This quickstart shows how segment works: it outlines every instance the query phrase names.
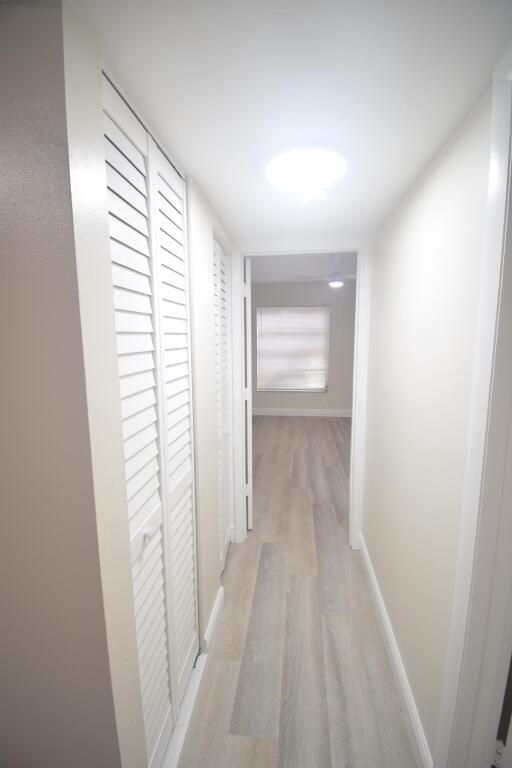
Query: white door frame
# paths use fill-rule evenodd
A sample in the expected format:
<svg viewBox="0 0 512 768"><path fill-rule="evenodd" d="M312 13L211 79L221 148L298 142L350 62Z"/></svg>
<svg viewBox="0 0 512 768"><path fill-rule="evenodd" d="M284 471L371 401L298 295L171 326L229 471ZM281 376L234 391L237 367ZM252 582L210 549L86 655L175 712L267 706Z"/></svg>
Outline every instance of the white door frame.
<svg viewBox="0 0 512 768"><path fill-rule="evenodd" d="M361 549L364 480L366 441L367 409L368 365L371 298L371 247L367 245L358 250L357 255L356 303L355 318L352 415L350 483L349 521L349 541L353 549Z"/></svg>
<svg viewBox="0 0 512 768"><path fill-rule="evenodd" d="M246 526L246 530L253 530L253 483L252 476L253 472L252 419L252 336L251 261L250 257L244 257L242 266L243 288L243 338L244 344L243 357L244 363L243 367L244 383L244 453L244 503Z"/></svg>
<svg viewBox="0 0 512 768"><path fill-rule="evenodd" d="M510 614L512 595L512 572L509 547L512 539L512 490L510 486L510 455L507 462L512 402L512 368L510 356L512 329L511 231L506 222L509 209L512 90L512 50L498 67L493 78L491 144L489 191L480 302L477 321L477 341L460 540L445 685L434 763L435 768L483 768L491 765L498 721L512 647L512 625Z"/></svg>
<svg viewBox="0 0 512 768"><path fill-rule="evenodd" d="M244 256L238 252L232 252L232 304L231 308L232 328L233 393L233 444L234 466L234 489L235 493L234 510L234 543L241 543L245 540L247 533L247 523L246 456L245 410L246 406L245 367L245 343L244 304L245 289L244 278Z"/></svg>
<svg viewBox="0 0 512 768"><path fill-rule="evenodd" d="M371 249L368 244L363 247L357 246L352 242L333 242L331 249L310 249L306 251L293 249L246 252L248 258L257 258L263 255L286 255L323 254L333 252L348 251L357 253L356 303L355 320L352 412L351 448L349 520L349 534L351 547L359 549L361 540L366 428L368 360L371 283ZM249 388L253 385L249 382ZM248 332L250 337L250 326Z"/></svg>

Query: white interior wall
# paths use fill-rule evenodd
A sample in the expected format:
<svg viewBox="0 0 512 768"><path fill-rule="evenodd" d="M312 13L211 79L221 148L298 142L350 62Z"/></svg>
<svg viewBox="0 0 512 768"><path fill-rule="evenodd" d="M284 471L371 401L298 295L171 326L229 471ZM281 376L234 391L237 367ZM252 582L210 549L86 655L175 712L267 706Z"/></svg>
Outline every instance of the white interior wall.
<svg viewBox="0 0 512 768"><path fill-rule="evenodd" d="M252 283L252 346L253 412L257 413L268 409L277 412L293 409L323 411L340 415L350 415L352 406L352 393L354 346L355 302L355 281L347 281L343 287L337 290L330 288L326 282L302 282ZM327 306L331 307L328 392L257 392L257 330L256 315L258 306Z"/></svg>
<svg viewBox="0 0 512 768"><path fill-rule="evenodd" d="M485 97L390 215L377 235L373 250L371 316L368 385L368 412L363 529L364 541L372 564L431 752L435 746L446 663L462 503L475 342L475 335L487 197L490 139L490 97Z"/></svg>

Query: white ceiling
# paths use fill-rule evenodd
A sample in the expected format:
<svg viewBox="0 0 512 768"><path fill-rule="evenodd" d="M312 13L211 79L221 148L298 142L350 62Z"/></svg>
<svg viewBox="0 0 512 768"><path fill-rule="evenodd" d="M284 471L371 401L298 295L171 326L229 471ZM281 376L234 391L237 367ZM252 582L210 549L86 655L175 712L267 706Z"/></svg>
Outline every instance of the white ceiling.
<svg viewBox="0 0 512 768"><path fill-rule="evenodd" d="M354 278L357 270L357 254L353 252L343 252L345 253L317 254L260 255L251 259L251 274L252 282L298 282L315 280L321 278L327 279L330 275L335 274L347 278Z"/></svg>
<svg viewBox="0 0 512 768"><path fill-rule="evenodd" d="M512 38L512 2L505 0L147 0L76 0L83 14L91 20L103 44L107 66L184 171L196 180L242 248L262 252L356 247L393 204L487 86L494 66ZM304 204L298 199L269 187L264 176L265 163L278 148L314 143L338 147L348 161L348 173L325 202Z"/></svg>

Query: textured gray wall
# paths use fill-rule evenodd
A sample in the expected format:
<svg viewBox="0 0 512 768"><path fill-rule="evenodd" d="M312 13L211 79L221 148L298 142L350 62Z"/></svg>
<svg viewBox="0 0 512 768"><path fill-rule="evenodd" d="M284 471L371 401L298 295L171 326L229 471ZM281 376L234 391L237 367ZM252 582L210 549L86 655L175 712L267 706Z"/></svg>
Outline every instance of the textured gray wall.
<svg viewBox="0 0 512 768"><path fill-rule="evenodd" d="M0 765L15 768L117 768L120 762L109 669L94 501L70 192L65 107L61 3L47 1L0 6L1 179L0 190L0 319L1 376L0 501L2 532L0 540Z"/></svg>

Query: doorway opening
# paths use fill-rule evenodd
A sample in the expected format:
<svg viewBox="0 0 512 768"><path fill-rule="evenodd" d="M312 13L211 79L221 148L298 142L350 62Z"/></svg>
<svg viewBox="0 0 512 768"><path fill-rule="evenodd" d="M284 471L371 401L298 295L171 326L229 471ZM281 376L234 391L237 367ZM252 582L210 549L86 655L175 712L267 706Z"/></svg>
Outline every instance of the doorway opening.
<svg viewBox="0 0 512 768"><path fill-rule="evenodd" d="M251 335L253 442L254 479L258 474L268 425L300 433L297 444L304 451L308 432L314 444L313 434L320 430L330 445L331 457L340 457L339 471L330 470L330 480L317 478L314 482L331 486L329 499L337 506L337 514L344 519L349 532L350 459L352 403L353 397L357 272L357 251L351 250L331 253L267 255L251 257ZM265 501L254 491L255 515L265 507ZM283 453L291 450L282 444Z"/></svg>

